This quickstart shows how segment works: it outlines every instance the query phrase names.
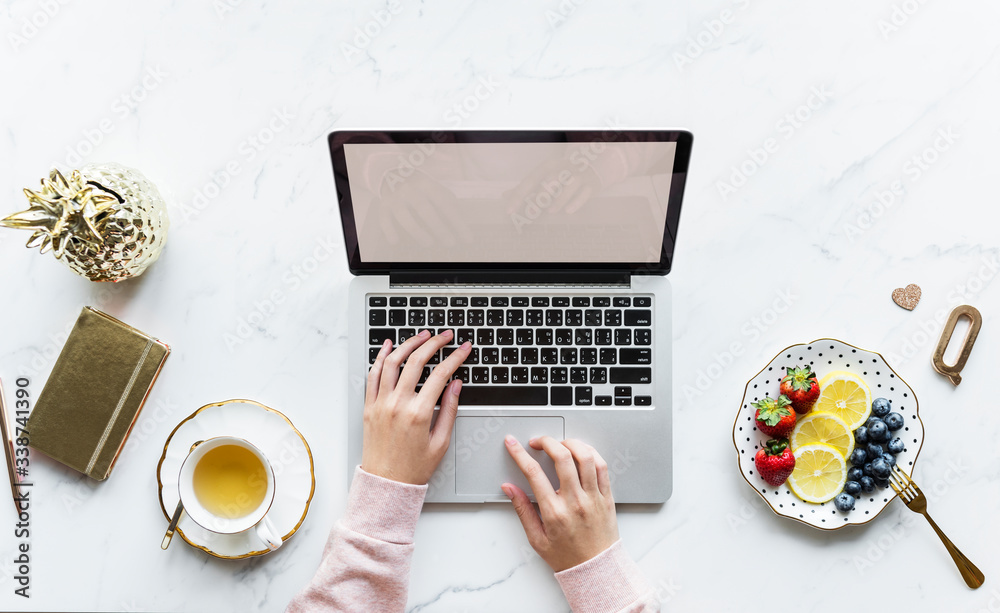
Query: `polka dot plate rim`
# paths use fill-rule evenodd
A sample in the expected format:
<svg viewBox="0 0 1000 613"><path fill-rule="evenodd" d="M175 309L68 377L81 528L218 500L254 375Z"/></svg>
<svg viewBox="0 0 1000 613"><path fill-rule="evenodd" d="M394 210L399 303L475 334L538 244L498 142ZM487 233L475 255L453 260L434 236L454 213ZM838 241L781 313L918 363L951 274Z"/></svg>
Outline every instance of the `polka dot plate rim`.
<svg viewBox="0 0 1000 613"><path fill-rule="evenodd" d="M896 456L897 463L905 473L911 474L923 443L924 427L919 415L919 405L914 391L888 363L882 355L833 338L820 338L811 342L792 345L782 350L748 382L733 425L733 439L740 471L746 482L776 514L821 530L836 530L845 526L866 524L879 516L897 495L890 487L878 488L872 493L859 495L852 511L843 514L835 508L832 500L821 504L804 502L795 496L786 484L774 488L756 474L754 455L768 437L755 428L753 403L765 396L777 397L780 380L784 375L786 366L810 365L820 379L829 372L840 370L857 373L870 387L873 400L883 396L892 402L892 410L904 416L904 428L892 434L904 440L905 450Z"/></svg>

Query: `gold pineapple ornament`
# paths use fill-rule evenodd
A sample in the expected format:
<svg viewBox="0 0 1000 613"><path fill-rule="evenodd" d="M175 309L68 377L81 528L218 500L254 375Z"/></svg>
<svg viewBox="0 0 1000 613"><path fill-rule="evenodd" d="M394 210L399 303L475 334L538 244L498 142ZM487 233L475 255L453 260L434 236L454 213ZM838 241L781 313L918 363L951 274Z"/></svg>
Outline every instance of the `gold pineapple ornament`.
<svg viewBox="0 0 1000 613"><path fill-rule="evenodd" d="M68 179L58 170L53 169L48 177L41 180L42 190L23 189L31 207L0 220L0 225L33 231L26 247L40 247L41 254L50 251L75 272L92 280L117 282L141 275L159 256L166 240L169 222L165 203L156 187L138 171L113 163L88 165L72 171Z"/></svg>

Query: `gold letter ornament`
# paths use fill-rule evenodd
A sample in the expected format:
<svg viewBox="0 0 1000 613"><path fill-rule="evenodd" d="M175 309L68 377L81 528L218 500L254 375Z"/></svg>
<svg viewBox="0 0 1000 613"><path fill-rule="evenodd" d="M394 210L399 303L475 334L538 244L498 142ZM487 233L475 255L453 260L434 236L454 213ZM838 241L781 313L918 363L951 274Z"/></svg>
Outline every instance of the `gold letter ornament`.
<svg viewBox="0 0 1000 613"><path fill-rule="evenodd" d="M960 373L964 367L969 356L982 324L982 315L976 308L969 305L962 305L953 310L944 328L940 339L932 358L932 363L936 371L950 379L955 386L959 385L962 379ZM949 365L944 362L944 354L951 340L958 319L963 316L968 317L970 321L970 327L963 340L959 356L955 364Z"/></svg>

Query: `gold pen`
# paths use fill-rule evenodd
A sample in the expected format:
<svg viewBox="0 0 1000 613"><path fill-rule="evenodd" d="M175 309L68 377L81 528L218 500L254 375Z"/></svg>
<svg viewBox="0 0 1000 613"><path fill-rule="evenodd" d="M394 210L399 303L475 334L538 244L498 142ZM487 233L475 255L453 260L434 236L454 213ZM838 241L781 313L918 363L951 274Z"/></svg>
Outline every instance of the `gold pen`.
<svg viewBox="0 0 1000 613"><path fill-rule="evenodd" d="M18 505L19 492L18 487L20 483L20 479L15 470L14 441L10 434L6 409L4 392L1 380L0 382L0 435L2 435L5 456L11 489L16 512L20 512Z"/></svg>

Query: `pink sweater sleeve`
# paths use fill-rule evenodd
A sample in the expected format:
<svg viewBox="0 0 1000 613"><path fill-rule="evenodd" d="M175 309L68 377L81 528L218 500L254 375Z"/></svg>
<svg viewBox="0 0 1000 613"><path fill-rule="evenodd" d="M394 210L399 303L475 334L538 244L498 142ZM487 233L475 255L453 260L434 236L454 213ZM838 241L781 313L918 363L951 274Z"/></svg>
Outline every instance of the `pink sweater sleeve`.
<svg viewBox="0 0 1000 613"><path fill-rule="evenodd" d="M407 598L407 590L415 529L427 488L393 481L367 473L357 467L350 490L345 515L332 529L320 566L312 580L289 604L286 613L404 611Z"/></svg>
<svg viewBox="0 0 1000 613"><path fill-rule="evenodd" d="M286 613L353 612L392 612L405 610L414 534L427 487L400 483L370 474L357 467L350 490L345 515L332 529L320 566L311 581L289 604ZM587 562L555 574L574 613L646 613L659 611L659 604L641 572L625 551L620 540Z"/></svg>
<svg viewBox="0 0 1000 613"><path fill-rule="evenodd" d="M606 550L589 560L576 566L554 574L574 613L651 613L660 611L660 606L653 590L636 564L627 554L620 539Z"/></svg>

